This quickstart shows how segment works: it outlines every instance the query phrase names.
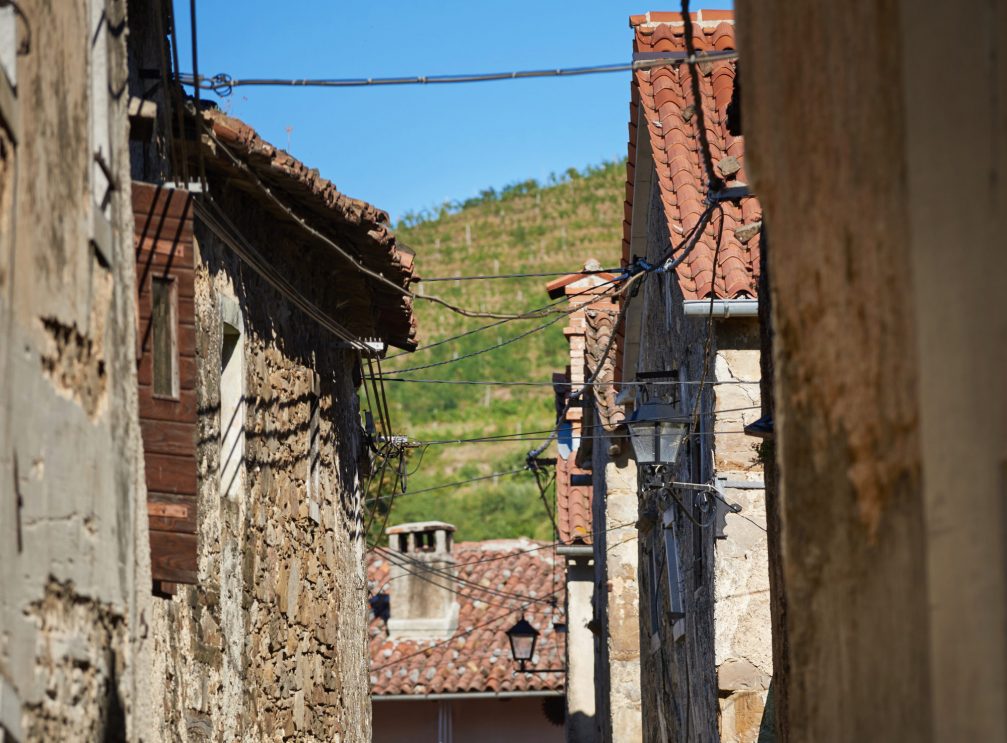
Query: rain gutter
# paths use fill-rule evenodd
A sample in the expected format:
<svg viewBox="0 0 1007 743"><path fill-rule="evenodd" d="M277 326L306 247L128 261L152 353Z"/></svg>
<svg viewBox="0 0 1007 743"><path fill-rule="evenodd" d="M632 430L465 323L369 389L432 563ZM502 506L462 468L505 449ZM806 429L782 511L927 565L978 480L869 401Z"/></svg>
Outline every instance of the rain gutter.
<svg viewBox="0 0 1007 743"><path fill-rule="evenodd" d="M718 318L741 317L758 317L758 299L743 298L745 299L722 299L712 301L712 311L710 299L688 300L683 301L684 312L685 316L700 316L707 317L712 316Z"/></svg>
<svg viewBox="0 0 1007 743"><path fill-rule="evenodd" d="M457 701L477 699L502 699L525 698L560 697L566 693L562 690L527 690L525 691L483 692L453 693L409 694L379 695L371 695L372 702L387 701Z"/></svg>

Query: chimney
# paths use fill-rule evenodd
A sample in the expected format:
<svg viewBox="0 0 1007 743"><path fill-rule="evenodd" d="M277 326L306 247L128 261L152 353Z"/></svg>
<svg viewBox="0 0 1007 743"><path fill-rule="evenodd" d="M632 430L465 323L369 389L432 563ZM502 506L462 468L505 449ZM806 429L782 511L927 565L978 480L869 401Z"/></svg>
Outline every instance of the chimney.
<svg viewBox="0 0 1007 743"><path fill-rule="evenodd" d="M386 625L391 639L448 639L457 628L459 607L455 596L455 561L452 555L452 537L455 527L445 522L429 521L396 525L387 530L390 551L396 554L389 556L390 572L388 591L390 602L390 617Z"/></svg>

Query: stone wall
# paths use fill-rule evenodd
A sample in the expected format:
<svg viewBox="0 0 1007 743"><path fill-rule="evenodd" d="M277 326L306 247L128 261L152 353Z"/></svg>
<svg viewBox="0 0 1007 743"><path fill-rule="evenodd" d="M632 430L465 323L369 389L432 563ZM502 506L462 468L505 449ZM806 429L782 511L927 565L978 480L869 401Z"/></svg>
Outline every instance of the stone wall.
<svg viewBox="0 0 1007 743"><path fill-rule="evenodd" d="M197 221L196 236L199 246L196 296L199 385L199 584L158 603L152 627L166 682L164 736L173 740L295 739L299 741L362 741L370 739L370 712L366 654L366 601L357 464L360 446L358 404L353 378L357 359L244 266L215 235ZM318 305L334 312L338 307L338 280L331 254L298 242L299 233L264 214L252 201L211 182L216 198L277 269ZM242 327L244 450L237 488L221 489L221 390L222 319Z"/></svg>
<svg viewBox="0 0 1007 743"><path fill-rule="evenodd" d="M150 596L142 463L136 410L134 274L127 140L126 96L119 94L126 74L124 4L118 1L59 3L20 0L21 17L10 6L0 11L8 76L17 85L4 102L4 125L0 126L0 634L0 728L15 740L146 740L150 731L148 647L143 640ZM96 150L112 178L105 205L108 176L96 172Z"/></svg>
<svg viewBox="0 0 1007 743"><path fill-rule="evenodd" d="M714 473L729 502L741 506L741 513L725 515L724 539L717 539L714 564L716 659L718 677L721 742L726 743L753 743L757 738L769 681L773 673L767 536L761 440L744 435L742 428L760 417L760 369L759 326L755 319L735 318L717 322L716 389L714 408Z"/></svg>
<svg viewBox="0 0 1007 743"><path fill-rule="evenodd" d="M1003 114L1007 30L1002 3L871 2L795 4L744 0L737 6L744 86L744 122L749 169L771 228L776 432L779 469L779 597L785 604L784 683L773 687L782 730L790 741L1007 740L1003 700L1007 692L1007 577L1005 573L1005 480L1007 319L997 281L1007 269L1002 237L1007 206L1007 121ZM957 45L954 65L933 54L952 28L969 28L969 41Z"/></svg>

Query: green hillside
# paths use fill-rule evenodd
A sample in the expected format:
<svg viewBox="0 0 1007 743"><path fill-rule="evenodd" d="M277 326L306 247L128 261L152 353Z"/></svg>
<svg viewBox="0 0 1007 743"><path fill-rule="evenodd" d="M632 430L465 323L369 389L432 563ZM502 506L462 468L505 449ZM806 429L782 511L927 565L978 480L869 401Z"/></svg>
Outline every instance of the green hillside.
<svg viewBox="0 0 1007 743"><path fill-rule="evenodd" d="M416 250L419 270L424 277L557 271L574 272L589 258L598 258L606 267L617 263L620 249L625 163L615 162L551 177L546 185L529 180L498 191L489 190L462 204L445 204L437 213L407 214L395 230L402 241ZM554 423L554 399L550 387L536 388L390 383L386 385L394 428L416 440L442 440L545 430ZM465 540L523 535L551 539L551 529L530 472L449 489L397 498L388 523L433 519L449 521L458 527L457 538ZM566 367L563 319L544 330L498 350L406 375L425 379L550 381L552 373ZM421 459L417 449L410 458L409 491L521 467L532 441L430 446ZM467 308L511 313L541 307L550 301L544 289L548 277L486 281L422 283L422 291ZM540 319L509 322L429 350L400 356L384 363L386 371L459 358L517 335L547 321ZM428 302L416 302L422 346L494 322L463 317Z"/></svg>

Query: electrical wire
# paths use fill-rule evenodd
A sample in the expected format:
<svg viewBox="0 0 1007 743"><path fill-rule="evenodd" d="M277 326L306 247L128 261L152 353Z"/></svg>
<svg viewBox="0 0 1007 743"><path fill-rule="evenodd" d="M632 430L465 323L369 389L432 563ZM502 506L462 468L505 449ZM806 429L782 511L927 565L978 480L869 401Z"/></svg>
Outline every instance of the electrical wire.
<svg viewBox="0 0 1007 743"><path fill-rule="evenodd" d="M410 571L404 566L408 563L425 573L432 573L470 587L470 588L501 598L523 600L538 603L550 603L549 599L484 586L460 576L448 569L438 568L405 554L380 545L375 545L374 550L385 557L391 562L417 577L423 577L422 574ZM385 582L384 586L391 582L392 579ZM446 587L446 591L452 589Z"/></svg>
<svg viewBox="0 0 1007 743"><path fill-rule="evenodd" d="M551 548L558 545L564 545L567 543L560 541L552 541L524 550L518 550L509 553L488 558L484 558L456 563L456 568L508 559L510 559L516 556ZM606 529L593 531L582 536L585 538L594 537L605 533L637 524L635 520L620 523ZM373 545L369 550L376 549Z"/></svg>
<svg viewBox="0 0 1007 743"><path fill-rule="evenodd" d="M536 436L532 433L525 435L511 435L506 437L490 438L492 437L465 439L429 440L410 442L414 446L421 446L471 444L494 444L516 442L541 441L541 436ZM692 435L699 436L747 435L744 430L722 430L720 431L711 431ZM578 439L582 441L598 441L611 439L611 435L607 434L580 435ZM534 455L538 456L541 452Z"/></svg>
<svg viewBox="0 0 1007 743"><path fill-rule="evenodd" d="M480 602L499 608L511 608L506 605L486 598L482 598L462 590L457 589L438 581L423 573L410 570L402 564L392 562L404 572L400 575L390 579L381 587L380 593L385 592L389 583L393 580L410 575L454 595L472 602ZM504 601L513 601L526 605L534 603L550 603L546 601L540 601L536 598L524 600L520 598L504 597L499 597L492 593L484 590L488 594Z"/></svg>
<svg viewBox="0 0 1007 743"><path fill-rule="evenodd" d="M514 614L517 610L509 610L501 614L496 615L485 621L478 624L474 625L463 631L457 631L448 639L434 643L409 654L400 657L395 660L370 669L371 673L377 672L390 667L398 665L403 661L421 655L427 654L436 648L445 646L478 630Z"/></svg>
<svg viewBox="0 0 1007 743"><path fill-rule="evenodd" d="M383 381L394 383L409 383L514 387L554 387L557 383L551 382L503 380L460 380L416 378L401 378L386 376ZM663 381L659 380L647 381L630 380L624 381L565 383L578 388L615 386L624 387L634 386L699 385L700 381ZM742 380L707 381L706 386L713 386L741 384L755 385L759 382Z"/></svg>
<svg viewBox="0 0 1007 743"><path fill-rule="evenodd" d="M459 334L417 348L412 351L403 351L386 357L386 361L403 355L412 354L440 346L445 344L513 321L520 318L513 317L501 319ZM600 288L617 283L622 277L618 277L598 285L567 296L531 311L541 313L567 301L572 298L595 292ZM561 312L565 314L571 314L579 309L575 307Z"/></svg>
<svg viewBox="0 0 1007 743"><path fill-rule="evenodd" d="M576 305L544 323L517 335L488 347L454 358L422 365L389 371L389 374L400 374L434 368L459 362L509 345L548 328L572 314L589 306L612 297L612 293L606 292L598 294L597 298Z"/></svg>
<svg viewBox="0 0 1007 743"><path fill-rule="evenodd" d="M710 369L714 331L714 316L713 312L716 294L711 287L708 318L703 353L703 365L699 387L694 399L691 420L690 431L686 433L686 441L692 432L697 431L705 388ZM715 271L717 266L722 243L724 223L725 218L723 208L718 205L717 208L720 212L720 220L715 243L715 247L712 264Z"/></svg>
<svg viewBox="0 0 1007 743"><path fill-rule="evenodd" d="M545 323L534 327L524 332L496 344L454 358L401 369L390 370L387 374L401 374L435 368L456 363L505 347L550 327L561 320L565 319L565 315L558 315Z"/></svg>
<svg viewBox="0 0 1007 743"><path fill-rule="evenodd" d="M359 272L405 297L434 303L460 315L467 317L514 320L521 319L536 319L545 315L536 312L516 313L503 313L476 311L457 306L435 295L421 295L410 291L377 272L366 267L363 260L353 255L327 236L310 225L281 200L274 193L243 160L233 153L216 135L211 128L204 127L203 130L215 144L227 157L235 167L242 171L267 198L290 219L315 238L332 249ZM202 122L201 114L197 113L197 120Z"/></svg>
<svg viewBox="0 0 1007 743"><path fill-rule="evenodd" d="M458 281L489 280L516 279L567 276L573 273L579 275L587 275L621 273L623 268L615 268L591 270L551 272L484 275L455 276L445 277L419 277L413 280L419 283Z"/></svg>
<svg viewBox="0 0 1007 743"><path fill-rule="evenodd" d="M220 73L209 78L191 74L179 75L180 82L186 85L211 90L221 97L229 96L235 87L262 86L345 88L351 87L449 84L557 77L568 77L642 70L677 64L696 64L702 62L733 61L739 57L736 51L713 51L687 56L674 52L665 53L661 58L636 60L630 63L504 72L406 76L375 78L308 79L256 78L236 79L225 73Z"/></svg>
<svg viewBox="0 0 1007 743"><path fill-rule="evenodd" d="M552 428L538 430L500 434L492 434L484 436L465 439L448 439L431 441L411 442L415 445L425 445L445 443L467 443L489 441L501 441L549 433ZM752 410L761 410L761 405L754 405L731 408L726 408L700 413L704 417L733 412L744 412ZM669 420L678 420L677 416L667 418L653 418L654 423ZM589 439L593 436L589 434L576 437L582 439Z"/></svg>
<svg viewBox="0 0 1007 743"><path fill-rule="evenodd" d="M726 500L726 499L719 491L715 490L713 492L714 497L716 498L726 505L732 513L744 519L762 531L768 533L767 528L750 518L740 511L734 510L735 506Z"/></svg>
<svg viewBox="0 0 1007 743"><path fill-rule="evenodd" d="M185 133L183 105L173 105L176 115L178 130L177 144L179 149L182 169L183 183L187 185L189 181L187 145ZM171 37L171 47L173 70L177 82L180 72L178 46L178 38L174 16L173 1L167 0L166 4L169 30ZM166 98L173 94L176 90L165 90ZM184 95L184 91L177 89L180 94Z"/></svg>
<svg viewBox="0 0 1007 743"><path fill-rule="evenodd" d="M707 198L723 187L723 182L716 174L714 170L711 151L708 139L705 117L699 79L694 65L689 70L690 83L696 118L696 127L700 145L702 160L707 179ZM692 20L689 11L689 0L681 0L681 11L684 27L684 39L689 59L697 60Z"/></svg>
<svg viewBox="0 0 1007 743"><path fill-rule="evenodd" d="M195 200L195 209L203 223L265 281L295 305L307 316L339 338L358 350L369 350L361 341L334 319L308 300L284 277L280 275L240 232L224 211L209 194L204 194L204 198Z"/></svg>
<svg viewBox="0 0 1007 743"><path fill-rule="evenodd" d="M412 490L402 494L399 497L437 491L442 489L457 488L473 483L526 472L530 471L525 467L521 467L516 469L502 472L497 472L487 475L480 476L458 481L416 490ZM374 499L386 499L390 496L379 496Z"/></svg>
<svg viewBox="0 0 1007 743"><path fill-rule="evenodd" d="M548 488L555 482L555 475L543 481L540 476L543 472L540 466L536 466L531 469L534 475L543 507L548 517L552 527L553 535L556 541L559 537L559 528L557 522L555 513L548 503L547 492Z"/></svg>
<svg viewBox="0 0 1007 743"><path fill-rule="evenodd" d="M697 519L692 515L684 503L679 497L674 488L667 488L666 490L679 506L683 514L695 525L701 528L705 528L711 525L714 521L716 517L716 512L712 511L709 519L704 522Z"/></svg>

